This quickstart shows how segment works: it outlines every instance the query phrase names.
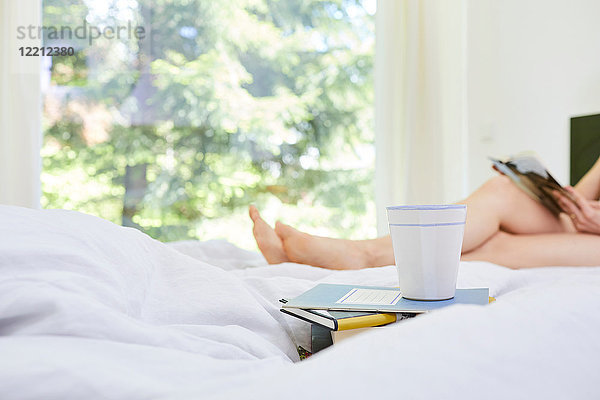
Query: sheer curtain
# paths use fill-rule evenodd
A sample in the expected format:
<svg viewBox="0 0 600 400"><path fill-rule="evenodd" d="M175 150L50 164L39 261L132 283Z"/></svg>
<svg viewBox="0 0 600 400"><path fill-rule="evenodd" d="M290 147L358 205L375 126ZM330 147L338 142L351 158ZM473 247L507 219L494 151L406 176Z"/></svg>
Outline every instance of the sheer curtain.
<svg viewBox="0 0 600 400"><path fill-rule="evenodd" d="M0 5L0 203L37 208L40 203L40 180L41 164L40 159L41 137L41 99L40 76L40 57L20 57L19 47L25 46L41 46L41 40L27 38L19 39L17 30L20 26L25 27L41 25L41 0L23 0L15 1L1 0Z"/></svg>
<svg viewBox="0 0 600 400"><path fill-rule="evenodd" d="M375 93L376 169L376 194L378 233L388 233L385 205L446 203L458 200L466 194L467 147L466 60L466 0L451 1L443 0L405 0L397 1L379 0L377 4L376 27Z"/></svg>

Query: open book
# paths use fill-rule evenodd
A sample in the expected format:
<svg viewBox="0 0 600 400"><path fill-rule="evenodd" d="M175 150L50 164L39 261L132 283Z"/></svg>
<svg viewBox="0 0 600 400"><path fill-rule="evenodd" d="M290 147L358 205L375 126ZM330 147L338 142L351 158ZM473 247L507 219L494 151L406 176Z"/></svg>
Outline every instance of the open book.
<svg viewBox="0 0 600 400"><path fill-rule="evenodd" d="M558 191L566 197L574 201L570 193L566 191L535 156L529 155L520 155L508 159L504 161L489 157L492 162L495 169L509 178L520 188L535 200L537 200L555 215L557 216L564 211L554 197L553 192Z"/></svg>

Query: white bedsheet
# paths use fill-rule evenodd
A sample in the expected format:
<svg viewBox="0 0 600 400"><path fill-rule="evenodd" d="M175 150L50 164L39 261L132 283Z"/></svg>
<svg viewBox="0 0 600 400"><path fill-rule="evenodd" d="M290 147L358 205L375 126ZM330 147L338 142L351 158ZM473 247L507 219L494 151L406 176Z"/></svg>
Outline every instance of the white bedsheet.
<svg viewBox="0 0 600 400"><path fill-rule="evenodd" d="M490 306L456 306L360 336L324 351L299 364L296 345L309 346L309 325L279 312L278 298L295 296L318 282L394 285L397 278L393 267L354 271L333 271L294 264L267 266L260 255L240 249L224 241L188 242L164 245L132 229L122 228L94 217L68 211L36 211L0 205L0 399L163 398L253 398L360 397L390 396L408 398L600 398L597 382L600 373L600 268L544 268L515 271L487 263L461 263L459 287L489 287L498 301Z"/></svg>

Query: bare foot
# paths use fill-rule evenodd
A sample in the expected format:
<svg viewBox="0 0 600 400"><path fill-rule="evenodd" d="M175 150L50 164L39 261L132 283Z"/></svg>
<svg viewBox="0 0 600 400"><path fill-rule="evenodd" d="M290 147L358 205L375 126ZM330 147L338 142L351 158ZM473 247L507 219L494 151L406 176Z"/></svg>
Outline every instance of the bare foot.
<svg viewBox="0 0 600 400"><path fill-rule="evenodd" d="M363 247L363 241L353 241L315 236L304 233L278 221L275 227L275 231L283 244L283 248L287 257L290 261L305 264L332 269L357 269L369 266L367 260L367 253Z"/></svg>
<svg viewBox="0 0 600 400"><path fill-rule="evenodd" d="M278 221L273 229L262 219L256 207L251 205L249 209L249 214L254 223L253 233L260 250L269 263L273 264L292 261L293 262L331 269L355 269L393 264L393 254L391 250L391 240L387 237L371 240L363 240L359 241L335 239L311 235L297 230Z"/></svg>
<svg viewBox="0 0 600 400"><path fill-rule="evenodd" d="M267 224L261 217L256 207L250 204L249 209L249 215L253 222L254 223L253 232L254 237L261 252L269 264L276 264L290 261L287 257L283 247L283 242L272 227Z"/></svg>

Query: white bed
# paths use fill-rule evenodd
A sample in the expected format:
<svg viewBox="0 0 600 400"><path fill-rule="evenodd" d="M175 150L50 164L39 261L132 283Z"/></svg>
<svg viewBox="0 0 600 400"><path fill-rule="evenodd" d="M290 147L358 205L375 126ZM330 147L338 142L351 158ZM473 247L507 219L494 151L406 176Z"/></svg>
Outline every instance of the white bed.
<svg viewBox="0 0 600 400"><path fill-rule="evenodd" d="M457 398L523 398L600 399L600 267L511 270L487 263L461 263L459 287L488 287L498 301L488 306L456 306L368 333L325 350L299 363L295 346L309 347L309 325L279 312L277 299L295 296L318 282L394 285L397 278L393 267L338 272L294 264L267 266L261 256L221 241L162 244L135 230L123 228L94 217L67 211L37 211L0 205L0 399L38 399L257 398L395 398L418 399Z"/></svg>

